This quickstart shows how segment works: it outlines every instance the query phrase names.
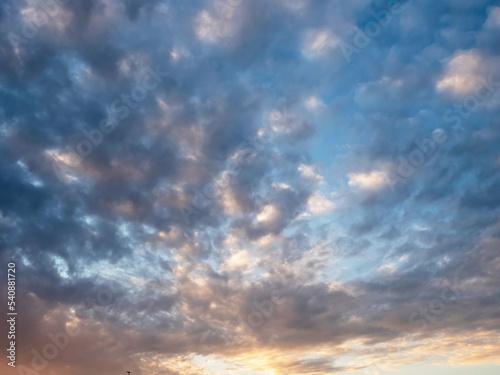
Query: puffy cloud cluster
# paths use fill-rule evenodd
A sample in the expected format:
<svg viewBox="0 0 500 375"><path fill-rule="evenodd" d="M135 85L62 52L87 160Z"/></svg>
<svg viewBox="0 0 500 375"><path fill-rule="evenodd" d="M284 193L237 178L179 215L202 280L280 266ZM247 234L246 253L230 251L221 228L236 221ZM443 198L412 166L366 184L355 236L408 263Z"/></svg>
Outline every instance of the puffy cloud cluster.
<svg viewBox="0 0 500 375"><path fill-rule="evenodd" d="M175 1L101 0L5 1L0 6L0 186L0 258L4 265L13 260L18 268L18 365L30 370L50 374L111 374L128 371L134 374L295 374L358 373L389 364L402 367L432 361L437 352L447 357L436 362L498 364L500 253L500 135L499 126L500 79L499 8L491 1L401 1L399 11L368 44L347 61L341 47L389 6L382 1L232 0ZM51 335L73 329L78 331L53 359L42 357ZM443 128L447 137L429 153L424 140ZM448 110L460 116L460 126L451 126ZM468 97L481 92L473 110L468 109ZM413 171L400 179L403 166ZM42 356L34 363L33 349Z"/></svg>

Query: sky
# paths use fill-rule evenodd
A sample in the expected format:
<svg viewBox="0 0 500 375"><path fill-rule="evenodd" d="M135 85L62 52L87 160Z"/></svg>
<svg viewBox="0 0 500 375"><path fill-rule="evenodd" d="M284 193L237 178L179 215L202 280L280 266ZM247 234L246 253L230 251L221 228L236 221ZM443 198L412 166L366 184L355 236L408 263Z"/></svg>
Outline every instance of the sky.
<svg viewBox="0 0 500 375"><path fill-rule="evenodd" d="M0 252L2 350L7 349L7 264L16 264L16 308L15 369L4 356L0 373L27 375L139 374L150 375L435 374L439 375L498 374L500 369L500 73L500 2L489 0L191 0L2 0L0 6Z"/></svg>

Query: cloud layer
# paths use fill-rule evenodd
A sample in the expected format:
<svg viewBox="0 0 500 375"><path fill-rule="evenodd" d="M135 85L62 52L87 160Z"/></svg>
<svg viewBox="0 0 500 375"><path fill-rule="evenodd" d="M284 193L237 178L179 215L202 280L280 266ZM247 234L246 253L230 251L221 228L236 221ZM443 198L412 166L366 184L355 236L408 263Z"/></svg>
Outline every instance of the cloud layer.
<svg viewBox="0 0 500 375"><path fill-rule="evenodd" d="M18 367L6 373L109 374L130 371L134 374L353 374L418 363L499 365L498 334L500 327L500 154L499 107L500 95L500 8L488 0L405 1L391 5L383 1L233 0L195 1L77 0L61 1L6 1L0 5L0 256L3 265L14 260L18 270ZM72 330L76 332L53 359L43 354L51 336Z"/></svg>

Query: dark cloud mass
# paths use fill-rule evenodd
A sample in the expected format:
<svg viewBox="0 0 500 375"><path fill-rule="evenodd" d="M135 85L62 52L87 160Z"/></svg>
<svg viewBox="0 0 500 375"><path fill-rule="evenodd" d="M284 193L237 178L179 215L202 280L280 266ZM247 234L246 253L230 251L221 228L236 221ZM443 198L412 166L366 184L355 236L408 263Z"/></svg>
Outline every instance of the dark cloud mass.
<svg viewBox="0 0 500 375"><path fill-rule="evenodd" d="M223 0L177 1L163 0L3 0L0 11L0 277L7 280L7 262L17 263L17 369L2 364L2 373L13 374L201 374L378 374L393 368L409 373L415 363L445 366L482 365L486 375L498 372L500 316L500 136L498 120L500 113L500 4L490 0L403 1ZM52 359L43 353L53 334L72 336ZM2 284L2 312L7 313L7 284ZM2 343L6 343L6 322L2 319Z"/></svg>

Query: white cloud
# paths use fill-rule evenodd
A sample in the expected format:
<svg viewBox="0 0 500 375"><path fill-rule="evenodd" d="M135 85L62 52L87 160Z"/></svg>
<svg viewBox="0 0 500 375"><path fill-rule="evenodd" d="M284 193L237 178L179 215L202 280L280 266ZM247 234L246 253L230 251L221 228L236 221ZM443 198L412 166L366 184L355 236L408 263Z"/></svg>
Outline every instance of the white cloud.
<svg viewBox="0 0 500 375"><path fill-rule="evenodd" d="M290 185L289 185L285 183L281 183L273 182L272 185L273 188L278 189L284 190L285 189L290 189Z"/></svg>
<svg viewBox="0 0 500 375"><path fill-rule="evenodd" d="M338 45L339 39L333 34L328 30L314 30L306 33L302 50L303 55L308 58L314 58L323 56L327 54Z"/></svg>
<svg viewBox="0 0 500 375"><path fill-rule="evenodd" d="M391 263L389 264L383 265L378 268L377 268L376 272L383 275L390 275L395 273L396 272L397 268L395 263Z"/></svg>
<svg viewBox="0 0 500 375"><path fill-rule="evenodd" d="M310 109L313 110L315 110L325 106L323 102L315 96L311 96L305 99L305 106Z"/></svg>
<svg viewBox="0 0 500 375"><path fill-rule="evenodd" d="M476 51L472 50L463 52L457 54L447 63L446 72L442 79L437 84L437 89L441 91L446 91L458 95L467 95L473 93L474 91L480 83L481 74L484 67L481 57Z"/></svg>
<svg viewBox="0 0 500 375"><path fill-rule="evenodd" d="M37 29L44 28L48 28L51 33L62 35L66 32L66 29L70 26L73 16L70 12L65 9L65 7L55 2L56 6L49 11L46 11L39 1L29 0L28 4L25 8L21 9L21 13L27 21L29 20L30 24L35 26Z"/></svg>
<svg viewBox="0 0 500 375"><path fill-rule="evenodd" d="M493 7L489 9L487 21L486 19L484 26L487 28L493 29L496 28L500 28L500 7Z"/></svg>
<svg viewBox="0 0 500 375"><path fill-rule="evenodd" d="M232 7L228 6L218 15L214 16L205 10L200 13L195 22L195 33L200 40L210 43L216 43L222 40L226 40L236 35L242 22L241 17L239 17L238 7Z"/></svg>
<svg viewBox="0 0 500 375"><path fill-rule="evenodd" d="M314 181L318 182L322 182L323 181L323 177L321 175L317 174L312 166L301 164L298 168L304 178Z"/></svg>
<svg viewBox="0 0 500 375"><path fill-rule="evenodd" d="M172 246L176 247L181 245L185 240L185 236L181 229L177 226L172 226L168 232L161 231L157 233L160 240L165 242L168 246Z"/></svg>
<svg viewBox="0 0 500 375"><path fill-rule="evenodd" d="M241 271L246 269L254 263L250 254L247 250L239 250L233 254L230 258L228 258L224 264L224 268L230 271Z"/></svg>
<svg viewBox="0 0 500 375"><path fill-rule="evenodd" d="M244 192L236 188L230 184L230 176L228 171L224 171L215 183L217 187L218 200L222 207L225 213L230 216L236 216L241 215L245 213L247 208Z"/></svg>
<svg viewBox="0 0 500 375"><path fill-rule="evenodd" d="M390 180L386 173L379 171L374 171L367 173L352 173L348 175L349 179L348 185L352 187L356 187L363 190L379 190L388 187L390 184Z"/></svg>
<svg viewBox="0 0 500 375"><path fill-rule="evenodd" d="M170 55L171 59L175 62L176 62L182 59L186 58L190 56L190 54L188 50L182 47L176 47L171 50Z"/></svg>
<svg viewBox="0 0 500 375"><path fill-rule="evenodd" d="M286 135L295 134L303 130L305 125L303 120L298 116L289 111L285 108L284 110L274 110L269 114L268 119L271 130L275 133L279 135Z"/></svg>
<svg viewBox="0 0 500 375"><path fill-rule="evenodd" d="M237 216L243 214L245 210L244 206L237 196L236 192L232 188L221 189L220 202L223 208L225 213L230 216Z"/></svg>
<svg viewBox="0 0 500 375"><path fill-rule="evenodd" d="M335 204L319 192L316 192L310 196L307 203L308 204L308 208L311 213L315 215L325 215L331 213L335 208Z"/></svg>
<svg viewBox="0 0 500 375"><path fill-rule="evenodd" d="M145 69L149 67L151 63L149 57L145 53L137 52L128 55L120 60L117 64L120 72L123 76L129 78L140 79L144 77Z"/></svg>
<svg viewBox="0 0 500 375"><path fill-rule="evenodd" d="M282 213L275 205L269 204L265 206L261 209L261 210L257 215L256 217L258 222L259 222L266 224L271 224L275 223L282 218Z"/></svg>

